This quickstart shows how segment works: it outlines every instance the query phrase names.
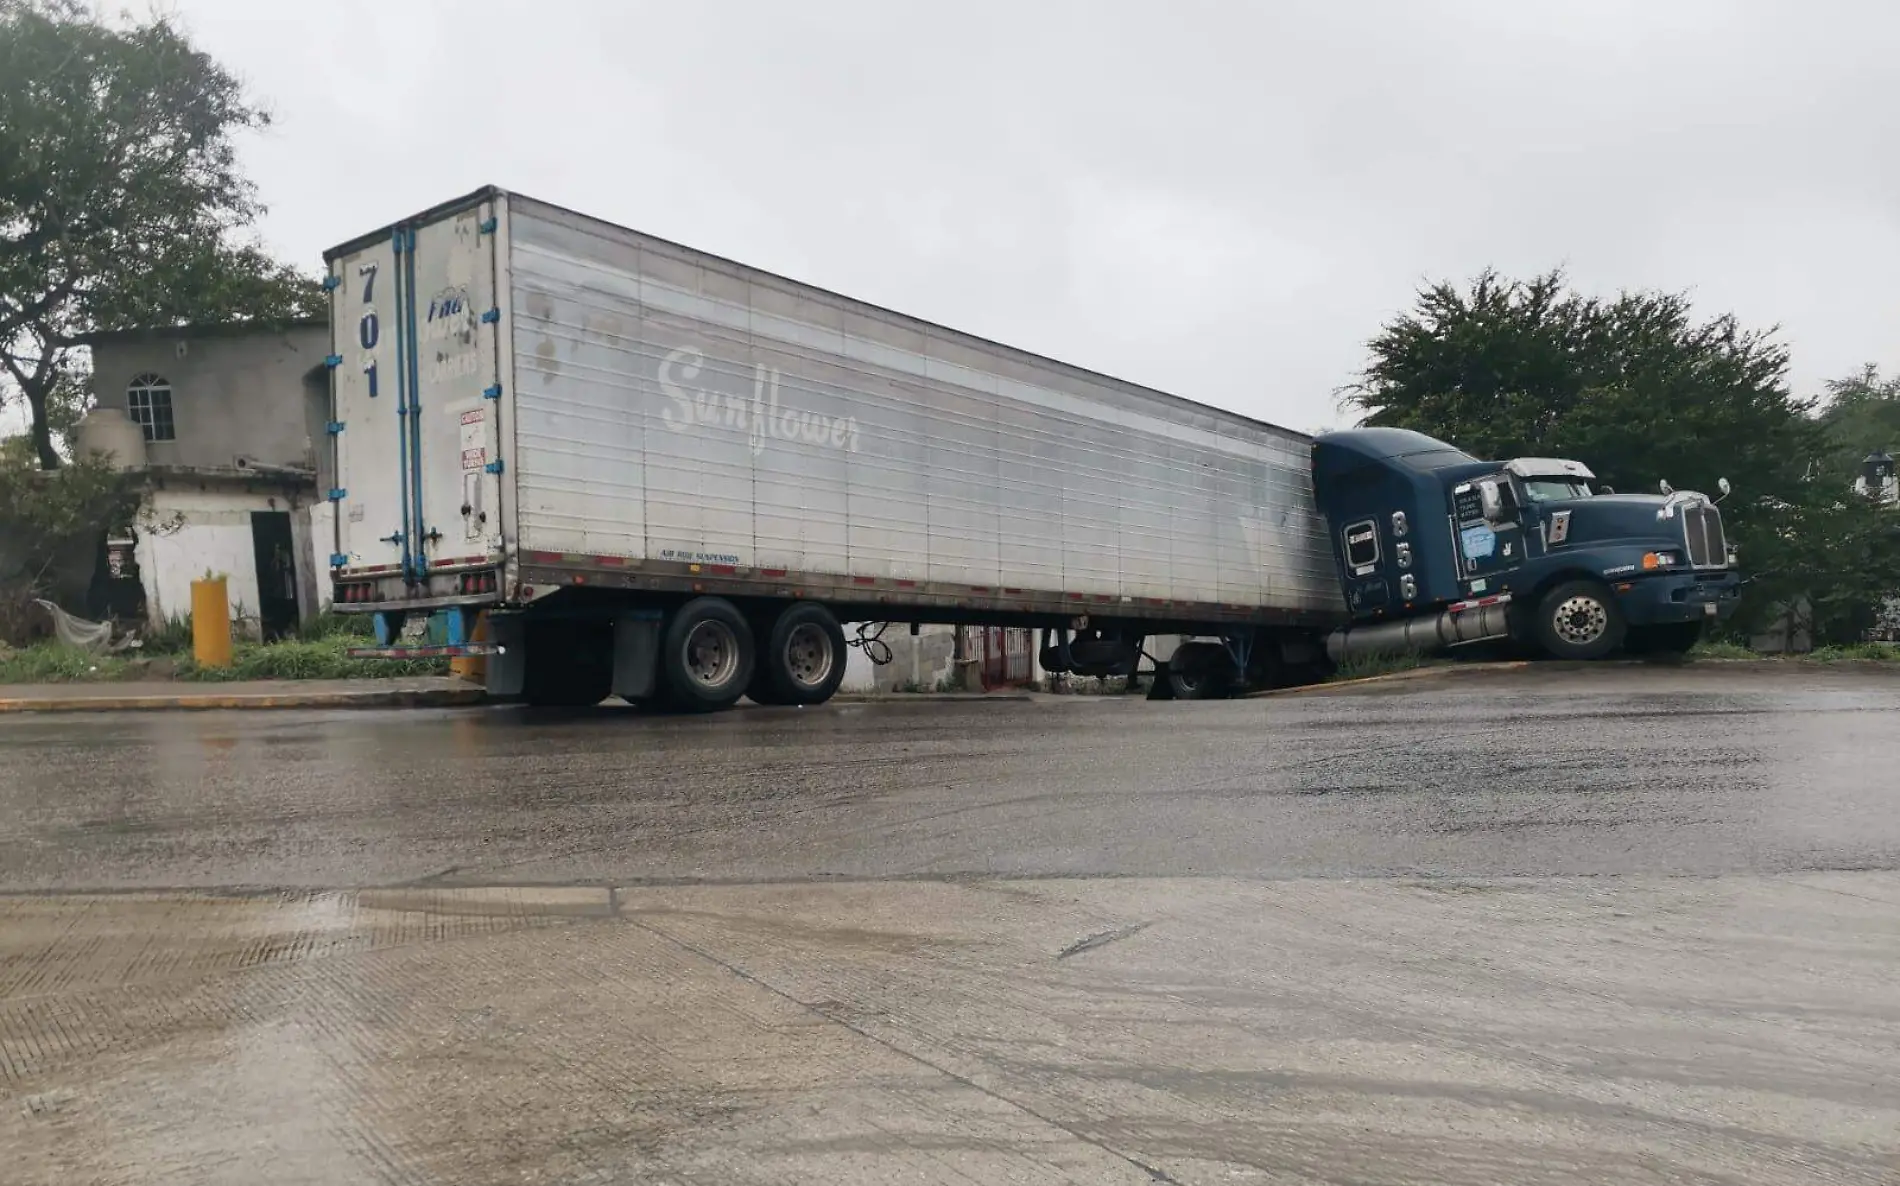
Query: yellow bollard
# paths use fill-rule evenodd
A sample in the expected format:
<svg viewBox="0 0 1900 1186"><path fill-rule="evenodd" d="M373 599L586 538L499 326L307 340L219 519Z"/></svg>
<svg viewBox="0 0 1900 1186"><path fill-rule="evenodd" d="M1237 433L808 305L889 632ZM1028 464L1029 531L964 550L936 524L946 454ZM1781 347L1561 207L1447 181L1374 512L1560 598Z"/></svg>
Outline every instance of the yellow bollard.
<svg viewBox="0 0 1900 1186"><path fill-rule="evenodd" d="M451 673L466 681L485 685L485 666L486 656L478 654L458 657L450 660ZM487 627L488 615L486 610L478 612L470 638L470 642L485 642L487 638Z"/></svg>
<svg viewBox="0 0 1900 1186"><path fill-rule="evenodd" d="M198 666L208 668L226 668L231 666L233 653L230 613L226 579L222 575L193 581L191 587L193 653Z"/></svg>

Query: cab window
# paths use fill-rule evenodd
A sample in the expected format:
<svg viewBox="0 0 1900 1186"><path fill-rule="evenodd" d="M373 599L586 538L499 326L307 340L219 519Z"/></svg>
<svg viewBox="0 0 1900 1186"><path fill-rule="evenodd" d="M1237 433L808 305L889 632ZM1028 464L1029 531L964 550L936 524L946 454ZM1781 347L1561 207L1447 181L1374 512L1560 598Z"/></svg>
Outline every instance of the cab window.
<svg viewBox="0 0 1900 1186"><path fill-rule="evenodd" d="M1578 499L1592 497L1592 492L1589 482L1580 479L1562 478L1535 478L1523 480L1526 500L1533 503Z"/></svg>

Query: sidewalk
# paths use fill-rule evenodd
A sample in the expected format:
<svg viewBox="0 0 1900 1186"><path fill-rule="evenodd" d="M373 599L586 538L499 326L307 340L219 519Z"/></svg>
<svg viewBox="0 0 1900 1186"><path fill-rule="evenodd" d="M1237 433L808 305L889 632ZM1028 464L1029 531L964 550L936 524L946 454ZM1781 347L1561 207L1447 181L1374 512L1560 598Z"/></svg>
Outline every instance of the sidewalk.
<svg viewBox="0 0 1900 1186"><path fill-rule="evenodd" d="M486 697L482 687L451 677L421 677L401 679L211 682L138 681L29 685L0 685L0 713L115 711L446 707L478 704ZM1035 693L1016 689L987 693L840 693L832 703L892 704L955 701L1026 702L1039 698Z"/></svg>
<svg viewBox="0 0 1900 1186"><path fill-rule="evenodd" d="M97 711L440 707L479 703L485 694L481 688L452 677L425 677L402 679L218 682L109 682L42 685L0 685L0 712L74 712Z"/></svg>

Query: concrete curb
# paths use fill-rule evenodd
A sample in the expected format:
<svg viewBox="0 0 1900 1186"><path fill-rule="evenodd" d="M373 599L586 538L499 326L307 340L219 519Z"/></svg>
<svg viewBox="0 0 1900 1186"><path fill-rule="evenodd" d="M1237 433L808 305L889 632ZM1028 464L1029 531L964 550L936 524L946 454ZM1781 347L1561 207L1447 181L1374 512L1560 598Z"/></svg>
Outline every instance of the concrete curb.
<svg viewBox="0 0 1900 1186"><path fill-rule="evenodd" d="M373 708L411 708L464 706L482 703L486 694L481 688L397 689L382 690L250 693L187 692L160 694L106 695L49 695L0 699L0 713L62 713L89 712Z"/></svg>
<svg viewBox="0 0 1900 1186"><path fill-rule="evenodd" d="M863 692L853 693L839 692L832 697L831 703L870 704L900 704L925 702L1012 703L1033 702L1037 695L1031 692L987 693L909 693L885 692L869 693Z"/></svg>
<svg viewBox="0 0 1900 1186"><path fill-rule="evenodd" d="M1432 678L1441 678L1460 673L1510 671L1523 669L1532 665L1526 659L1472 664L1449 664L1419 668L1366 677L1288 688L1267 690L1248 694L1240 699L1253 699L1312 694L1384 684Z"/></svg>

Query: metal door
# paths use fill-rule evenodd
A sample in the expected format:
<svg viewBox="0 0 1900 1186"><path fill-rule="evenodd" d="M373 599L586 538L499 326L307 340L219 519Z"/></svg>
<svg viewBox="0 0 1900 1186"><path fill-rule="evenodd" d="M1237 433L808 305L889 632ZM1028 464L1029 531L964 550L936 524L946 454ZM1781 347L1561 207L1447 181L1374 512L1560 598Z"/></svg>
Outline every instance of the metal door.
<svg viewBox="0 0 1900 1186"><path fill-rule="evenodd" d="M492 200L415 228L408 241L404 286L412 354L409 370L412 516L416 527L418 571L486 562L500 555L502 539L500 485L506 462L501 449L502 378L500 373L502 317L498 272L500 231L499 201Z"/></svg>
<svg viewBox="0 0 1900 1186"><path fill-rule="evenodd" d="M330 563L349 572L408 572L408 537L406 412L401 395L402 347L396 241L392 237L335 260L326 283L330 290L332 418L328 426L335 458L335 487L326 493L335 505L335 550Z"/></svg>

